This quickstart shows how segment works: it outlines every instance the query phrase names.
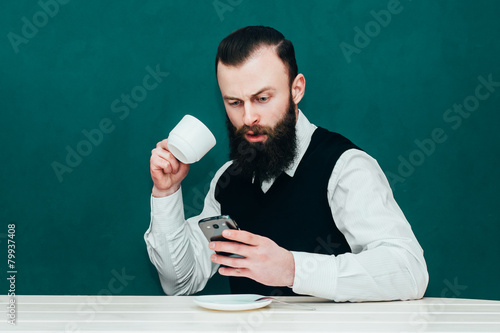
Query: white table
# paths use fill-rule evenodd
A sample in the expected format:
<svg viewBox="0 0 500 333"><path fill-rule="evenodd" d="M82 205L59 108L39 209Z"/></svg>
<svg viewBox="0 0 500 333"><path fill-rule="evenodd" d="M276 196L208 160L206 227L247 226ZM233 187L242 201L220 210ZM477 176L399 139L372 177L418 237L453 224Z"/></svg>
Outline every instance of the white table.
<svg viewBox="0 0 500 333"><path fill-rule="evenodd" d="M303 303L314 306L317 311L310 311L279 303L273 303L267 307L256 310L233 312L206 310L194 304L191 296L16 296L16 326L7 323L7 316L2 316L0 331L25 332L82 332L86 331L101 332L140 332L155 331L178 332L369 332L500 332L500 301L495 301L460 299L430 298L414 301L398 302L336 303L312 297L279 297L280 300ZM4 310L9 302L8 296L2 295L0 301Z"/></svg>

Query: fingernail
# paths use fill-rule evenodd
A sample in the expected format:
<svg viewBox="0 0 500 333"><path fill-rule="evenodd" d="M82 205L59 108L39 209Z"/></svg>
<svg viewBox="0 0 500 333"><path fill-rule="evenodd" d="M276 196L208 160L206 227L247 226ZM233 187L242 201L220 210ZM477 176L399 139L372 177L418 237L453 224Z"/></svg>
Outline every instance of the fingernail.
<svg viewBox="0 0 500 333"><path fill-rule="evenodd" d="M223 232L223 236L230 236L231 234L232 233L228 230L224 230Z"/></svg>
<svg viewBox="0 0 500 333"><path fill-rule="evenodd" d="M217 260L217 256L216 255L212 255L211 258L211 260L215 262Z"/></svg>
<svg viewBox="0 0 500 333"><path fill-rule="evenodd" d="M212 242L209 243L209 248L214 248L215 246L216 245Z"/></svg>

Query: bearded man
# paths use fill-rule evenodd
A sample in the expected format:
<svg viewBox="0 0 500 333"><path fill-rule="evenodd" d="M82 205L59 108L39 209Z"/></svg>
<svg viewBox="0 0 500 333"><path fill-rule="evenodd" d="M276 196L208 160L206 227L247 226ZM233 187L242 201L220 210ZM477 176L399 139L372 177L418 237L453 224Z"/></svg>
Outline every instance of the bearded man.
<svg viewBox="0 0 500 333"><path fill-rule="evenodd" d="M216 58L216 73L227 116L227 125L230 142L230 161L224 164L214 176L201 215L184 220L181 183L188 173L189 165L181 163L168 151L166 139L158 143L151 156L150 171L154 183L151 200L151 224L144 235L150 259L157 269L164 292L170 295L187 295L201 291L216 272L229 277L231 292L270 295L310 295L338 301L405 300L422 298L428 283L428 273L422 250L402 212L395 201L386 177L375 160L343 136L311 124L298 106L305 92L305 76L298 73L293 44L278 31L270 27L250 26L234 31L220 43ZM225 230L223 236L230 241L207 241L197 224L200 219L219 215L230 215L243 230ZM220 252L236 254L240 257L221 255Z"/></svg>

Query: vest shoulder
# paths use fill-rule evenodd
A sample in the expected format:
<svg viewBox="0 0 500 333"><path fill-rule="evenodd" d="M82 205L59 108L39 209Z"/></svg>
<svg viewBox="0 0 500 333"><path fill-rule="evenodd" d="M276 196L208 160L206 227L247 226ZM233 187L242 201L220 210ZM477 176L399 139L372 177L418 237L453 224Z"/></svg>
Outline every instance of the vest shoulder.
<svg viewBox="0 0 500 333"><path fill-rule="evenodd" d="M315 153L327 154L331 153L335 155L339 155L347 150L354 149L363 150L360 148L350 140L341 134L327 130L321 127L318 127L313 134L309 148L309 150L317 152Z"/></svg>

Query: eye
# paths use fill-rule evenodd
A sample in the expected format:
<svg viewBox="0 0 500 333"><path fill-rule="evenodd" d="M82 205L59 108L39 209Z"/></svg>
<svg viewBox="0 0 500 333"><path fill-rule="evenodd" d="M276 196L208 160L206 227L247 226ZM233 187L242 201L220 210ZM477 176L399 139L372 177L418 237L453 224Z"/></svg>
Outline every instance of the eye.
<svg viewBox="0 0 500 333"><path fill-rule="evenodd" d="M239 105L240 103L240 101L231 101L233 102L229 102L227 103L231 106L235 106L234 107Z"/></svg>
<svg viewBox="0 0 500 333"><path fill-rule="evenodd" d="M258 100L260 103L264 103L268 101L269 99L269 97L265 96L260 96L262 97L258 97Z"/></svg>

